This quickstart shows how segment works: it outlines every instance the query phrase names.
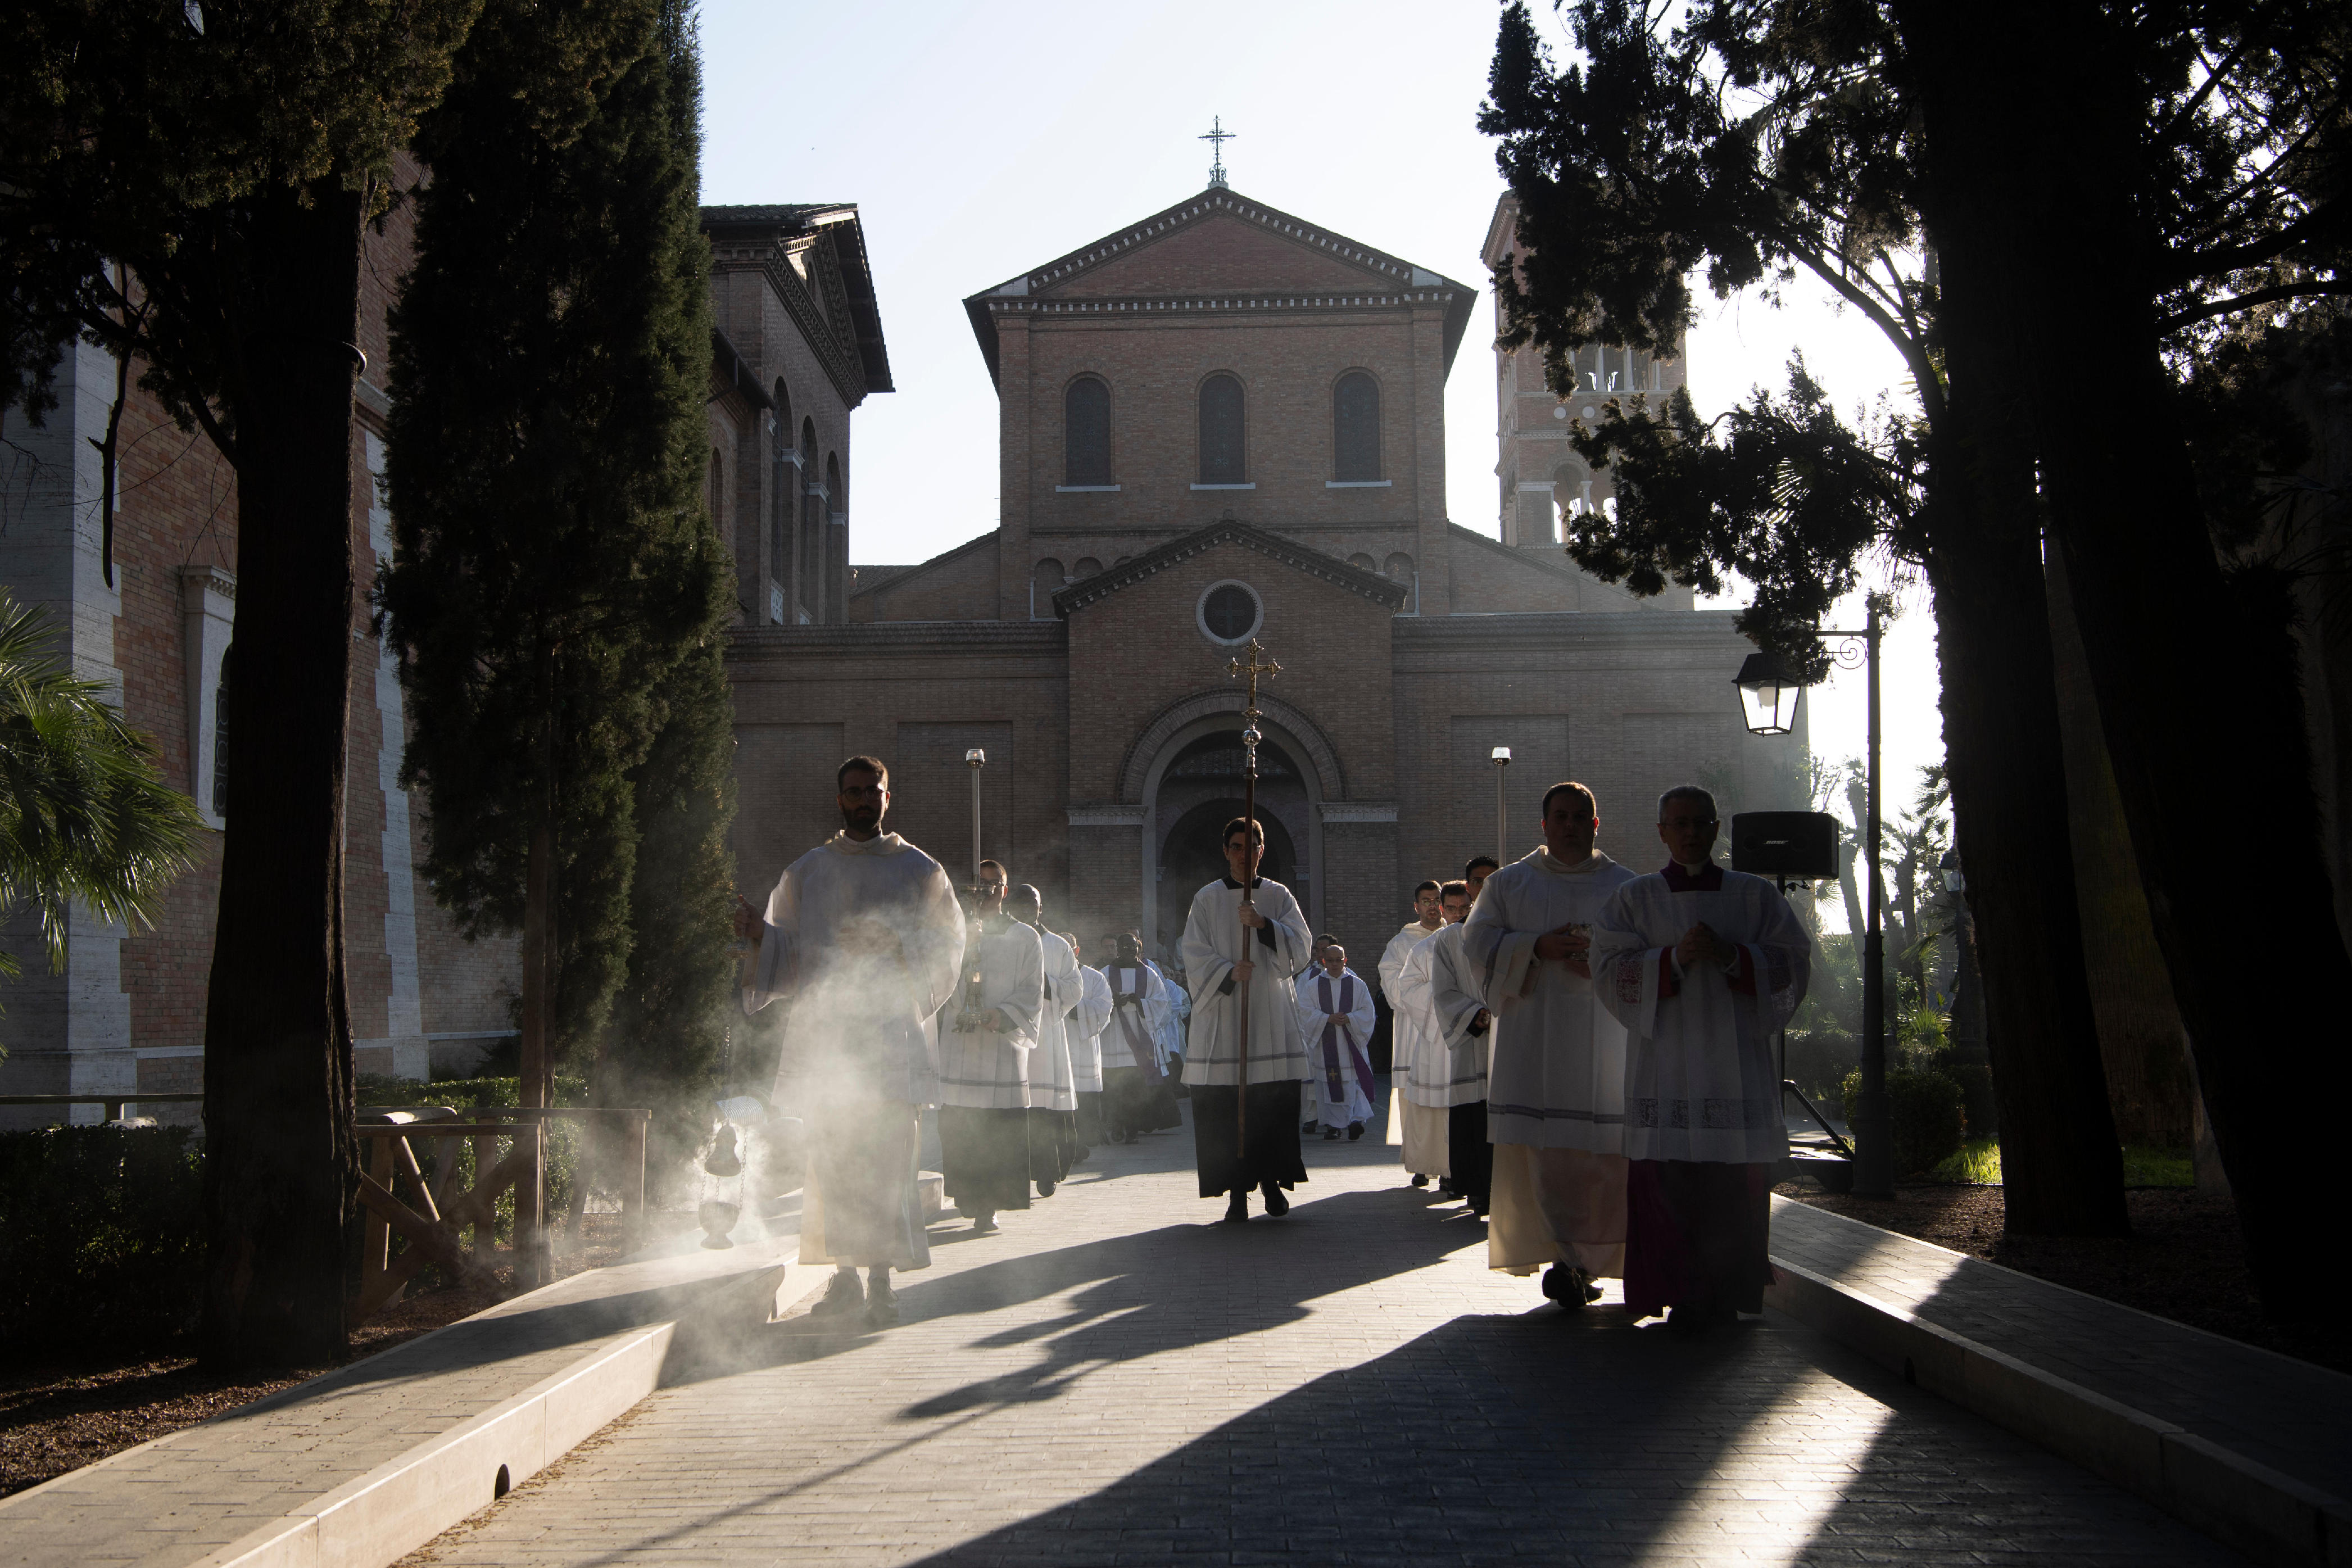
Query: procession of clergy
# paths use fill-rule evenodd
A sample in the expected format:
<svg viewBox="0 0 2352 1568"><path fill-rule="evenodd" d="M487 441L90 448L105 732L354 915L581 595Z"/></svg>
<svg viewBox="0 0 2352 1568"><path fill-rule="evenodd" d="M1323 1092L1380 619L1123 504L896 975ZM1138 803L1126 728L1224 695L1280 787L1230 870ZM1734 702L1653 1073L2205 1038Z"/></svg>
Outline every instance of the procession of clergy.
<svg viewBox="0 0 2352 1568"><path fill-rule="evenodd" d="M1301 1132L1360 1139L1374 1111L1370 994L1337 944L1314 935L1290 890L1257 875L1264 834L1246 817L1224 825L1226 875L1194 896L1176 969L1144 960L1133 932L1103 938L1100 968L1083 965L1078 937L1045 929L1039 895L986 860L966 904L938 861L881 826L891 797L883 762L858 755L837 771L842 831L787 868L762 911L741 904L736 925L753 951L743 991L747 1011L786 1004L779 1094L800 1104L809 1134L800 1257L838 1268L815 1314L897 1321L890 1274L930 1261L916 1187L922 1110L936 1105L946 1195L979 1233L1053 1192L1090 1146L1181 1126L1176 1076L1191 1101L1200 1196L1227 1198L1226 1222L1248 1222L1251 1192L1278 1218L1306 1175ZM1459 882L1424 882L1379 965L1392 1006L1397 1104L1389 1130L1415 1187L1433 1181L1488 1221L1489 1266L1519 1276L1544 1270L1543 1293L1570 1310L1601 1299L1600 1279L1622 1279L1627 1311L1691 1333L1762 1309L1770 1190L1787 1141L1769 1039L1804 997L1810 936L1771 881L1716 864L1717 806L1706 790L1680 786L1658 802L1664 868L1642 875L1598 850L1599 805L1584 785L1561 782L1541 797L1542 846L1507 867L1480 857Z"/></svg>

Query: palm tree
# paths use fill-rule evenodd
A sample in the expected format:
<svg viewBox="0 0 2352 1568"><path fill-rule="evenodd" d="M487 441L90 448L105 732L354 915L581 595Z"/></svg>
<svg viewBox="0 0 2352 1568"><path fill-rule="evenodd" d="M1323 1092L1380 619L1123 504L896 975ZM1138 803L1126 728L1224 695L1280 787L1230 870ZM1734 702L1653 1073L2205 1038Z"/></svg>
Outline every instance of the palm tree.
<svg viewBox="0 0 2352 1568"><path fill-rule="evenodd" d="M31 905L52 970L65 968L70 908L78 901L109 922L152 927L168 882L192 864L194 842L204 823L192 802L163 783L147 737L131 728L108 699L105 684L73 677L54 653L48 616L37 607L20 607L5 588L0 588L0 920ZM0 976L21 973L16 955L0 950Z"/></svg>

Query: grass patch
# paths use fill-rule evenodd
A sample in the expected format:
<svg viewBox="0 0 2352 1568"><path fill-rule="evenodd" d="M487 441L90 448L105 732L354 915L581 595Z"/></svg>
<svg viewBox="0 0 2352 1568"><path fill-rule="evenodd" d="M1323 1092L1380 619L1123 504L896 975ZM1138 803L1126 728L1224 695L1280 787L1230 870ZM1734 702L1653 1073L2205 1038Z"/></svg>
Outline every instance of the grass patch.
<svg viewBox="0 0 2352 1568"><path fill-rule="evenodd" d="M2127 1187L2194 1188L2193 1158L2189 1151L2135 1146L2123 1146L2124 1184ZM1959 1152L1936 1165L1928 1173L1935 1181L1985 1185L2002 1184L2000 1152L1996 1140L1969 1140Z"/></svg>
<svg viewBox="0 0 2352 1568"><path fill-rule="evenodd" d="M2000 1150L1996 1140L1982 1139L1965 1142L1960 1150L1934 1167L1928 1173L1937 1181L1984 1185L2000 1185L2002 1179Z"/></svg>

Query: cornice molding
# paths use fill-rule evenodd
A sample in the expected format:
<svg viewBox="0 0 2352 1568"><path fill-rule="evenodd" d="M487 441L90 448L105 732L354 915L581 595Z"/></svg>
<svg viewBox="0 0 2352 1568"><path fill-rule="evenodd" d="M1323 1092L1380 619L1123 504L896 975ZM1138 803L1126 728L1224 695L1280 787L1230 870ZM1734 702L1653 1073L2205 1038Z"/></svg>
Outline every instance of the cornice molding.
<svg viewBox="0 0 2352 1568"><path fill-rule="evenodd" d="M1207 192L1041 266L1016 280L1031 291L1052 287L1172 231L1220 215L1242 218L1343 260L1394 278L1402 282L1448 281L1424 268L1227 190Z"/></svg>
<svg viewBox="0 0 2352 1568"><path fill-rule="evenodd" d="M1075 612L1220 545L1237 544L1306 574L1343 588L1393 613L1403 605L1410 590L1376 573L1367 572L1339 558L1244 522L1228 519L1194 531L1055 593L1052 600L1057 615L1065 620Z"/></svg>
<svg viewBox="0 0 2352 1568"><path fill-rule="evenodd" d="M786 626L738 626L730 629L727 655L730 663L790 659L825 655L986 655L1067 657L1066 624L1057 620L1023 621L899 621Z"/></svg>
<svg viewBox="0 0 2352 1568"><path fill-rule="evenodd" d="M1415 289L1396 293L1304 293L1285 291L1278 294L1249 295L1232 293L1085 300L1079 299L989 298L984 302L992 315L1081 316L1101 318L1142 314L1224 311L1258 312L1300 310L1394 309L1417 304L1451 304L1458 296L1452 289Z"/></svg>
<svg viewBox="0 0 2352 1568"><path fill-rule="evenodd" d="M1112 803L1074 803L1065 808L1068 825L1075 827L1122 828L1141 826L1145 808L1139 804Z"/></svg>
<svg viewBox="0 0 2352 1568"><path fill-rule="evenodd" d="M809 288L789 261L789 250L801 247L814 255L813 266L822 277L835 270L829 246L818 244L819 236L801 236L748 244L712 242L713 273L758 270L776 295L845 405L853 409L861 404L867 392L865 366L853 345L834 324L850 321L847 299L837 277L831 277L826 286L828 300L836 310L831 321L818 306Z"/></svg>

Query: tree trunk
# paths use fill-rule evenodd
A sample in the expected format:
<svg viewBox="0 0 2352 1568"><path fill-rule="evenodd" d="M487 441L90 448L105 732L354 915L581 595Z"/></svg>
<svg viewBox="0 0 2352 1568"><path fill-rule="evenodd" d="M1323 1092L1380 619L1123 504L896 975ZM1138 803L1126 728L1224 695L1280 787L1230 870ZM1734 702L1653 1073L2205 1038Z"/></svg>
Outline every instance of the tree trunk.
<svg viewBox="0 0 2352 1568"><path fill-rule="evenodd" d="M2152 926L2111 763L2100 734L2097 701L2068 593L2062 553L2046 562L2059 700L2065 742L2069 815L2074 835L2075 883L2084 918L2086 968L2117 1131L2126 1142L2184 1150L2192 1145L2195 1099L2185 1037L2168 972Z"/></svg>
<svg viewBox="0 0 2352 1568"><path fill-rule="evenodd" d="M346 726L354 620L352 415L362 232L359 198L330 178L303 192L275 191L242 207L243 293L228 304L235 370L229 390L238 460L236 675L227 688L227 820L205 1030L205 1215L209 1257L199 1344L206 1366L315 1365L344 1352L344 1241L356 1188L352 1043L343 964L342 856Z"/></svg>
<svg viewBox="0 0 2352 1568"><path fill-rule="evenodd" d="M1921 204L1940 270L1939 318L1955 414L1935 432L1938 500L1960 502L1960 517L1940 523L1929 573L1936 587L1944 684L1942 703L1958 848L1975 925L2003 1165L2007 1229L2025 1234L2119 1235L2127 1232L2121 1163L2087 984L2076 900L2032 453L2013 391L2029 358L2056 354L2059 345L2032 337L2008 310L2000 262L2017 225L2001 164L1945 160L1931 141ZM2009 74L1987 71L1987 40L2000 37L1969 10L1918 0L1896 7L1907 47L1905 64L1930 135L1959 113L2048 126L2047 116Z"/></svg>
<svg viewBox="0 0 2352 1568"><path fill-rule="evenodd" d="M2326 876L2287 594L2265 574L2224 574L2189 486L2190 451L2155 324L2157 249L2138 175L2162 168L2140 149L2144 112L2120 19L2080 1L2011 4L1967 18L1971 40L2000 39L2000 70L1976 69L1942 138L1930 124L1930 153L2000 189L2006 312L2043 351L2019 367L2034 424L2047 498L2158 942L2164 952L2265 1310L2282 1323L2319 1323L2339 1312L2328 1271L2310 1266L2311 1237L2325 1234L2337 1177L2327 1142L2281 1131L2281 1100L2323 1108L2352 1099L2352 1065L2334 1030L2313 1026L2352 985L2352 971ZM2249 941L2247 862L2211 847L2215 824L2254 833L2263 848L2261 935ZM2055 258L2093 270L2088 280L2053 268ZM2004 93L1983 94L1987 75L2006 76ZM2046 110L2065 103L2063 130Z"/></svg>

